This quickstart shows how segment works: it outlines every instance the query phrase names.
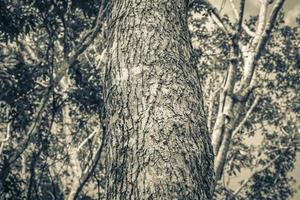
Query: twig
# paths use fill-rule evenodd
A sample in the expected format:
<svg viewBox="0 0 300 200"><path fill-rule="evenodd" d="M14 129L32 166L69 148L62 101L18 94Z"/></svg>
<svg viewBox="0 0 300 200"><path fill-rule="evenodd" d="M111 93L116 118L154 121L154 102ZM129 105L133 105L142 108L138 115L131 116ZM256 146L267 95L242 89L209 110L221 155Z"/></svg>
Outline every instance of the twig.
<svg viewBox="0 0 300 200"><path fill-rule="evenodd" d="M87 142L89 140L97 133L97 130L96 130L92 132L78 147L77 150L78 152Z"/></svg>
<svg viewBox="0 0 300 200"><path fill-rule="evenodd" d="M250 176L246 179L243 182L240 187L236 190L235 191L232 196L234 197L235 196L242 190L253 177L257 174L262 172L268 168L277 160L286 152L289 150L290 146L290 144L292 140L290 138L288 145L284 147L281 147L280 150L283 150L280 155L279 153L275 158L271 160L264 166L260 169L258 169L254 170Z"/></svg>
<svg viewBox="0 0 300 200"><path fill-rule="evenodd" d="M78 196L80 192L83 188L85 184L89 179L92 175L95 170L100 159L105 145L106 143L106 132L104 128L103 127L102 132L101 142L99 145L93 158L91 162L91 165L87 166L85 170L84 170L78 186L73 193L74 195L68 197L68 200L75 200Z"/></svg>
<svg viewBox="0 0 300 200"><path fill-rule="evenodd" d="M102 5L99 10L95 26L93 30L89 33L87 35L83 40L73 52L68 60L64 60L62 67L53 81L45 91L43 94L42 98L40 101L37 114L34 118L35 119L30 126L28 131L27 138L23 140L25 141L19 145L20 149L15 151L15 156L12 156L9 163L13 163L24 151L27 148L28 144L37 131L40 125L42 114L44 111L46 107L46 105L53 90L58 84L64 76L66 72L69 68L71 66L74 64L78 56L90 45L100 30L101 28L101 22L105 15L106 10L108 7L107 5L104 9Z"/></svg>
<svg viewBox="0 0 300 200"><path fill-rule="evenodd" d="M261 96L257 96L253 102L251 106L247 112L245 116L241 122L239 124L234 130L232 136L232 138L235 134L239 133L238 132L242 127L248 119L250 116L253 110L256 106L259 101L260 97Z"/></svg>
<svg viewBox="0 0 300 200"><path fill-rule="evenodd" d="M213 17L214 22L222 29L227 36L229 36L232 32L232 30L228 30L228 29L223 22L222 18L219 13L218 10L210 3L211 2L205 1L204 5L206 6L209 11L212 11L210 12L214 15L210 15L215 17L215 20Z"/></svg>
<svg viewBox="0 0 300 200"><path fill-rule="evenodd" d="M49 85L46 84L39 81L35 81L36 84L44 88L49 88ZM53 91L53 92L59 95L63 96L65 94L56 90Z"/></svg>
<svg viewBox="0 0 300 200"><path fill-rule="evenodd" d="M279 159L281 155L277 155L274 159L270 160L264 167L258 170L254 170L254 171L248 178L244 180L240 187L233 193L233 196L236 196L247 184L255 175L265 170L271 166L275 161Z"/></svg>
<svg viewBox="0 0 300 200"><path fill-rule="evenodd" d="M222 0L218 13L219 12L220 14L225 6L226 0Z"/></svg>
<svg viewBox="0 0 300 200"><path fill-rule="evenodd" d="M255 35L256 34L252 31L250 29L245 23L242 23L242 27L249 36L254 37ZM234 13L237 20L239 19L239 15L237 10L234 4L233 0L229 0L230 2L231 7Z"/></svg>

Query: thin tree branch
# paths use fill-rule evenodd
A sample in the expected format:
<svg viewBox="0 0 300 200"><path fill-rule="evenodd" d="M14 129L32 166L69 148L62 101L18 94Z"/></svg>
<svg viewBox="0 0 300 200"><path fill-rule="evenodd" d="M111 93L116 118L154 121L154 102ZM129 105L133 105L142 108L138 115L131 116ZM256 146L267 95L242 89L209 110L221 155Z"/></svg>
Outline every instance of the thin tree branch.
<svg viewBox="0 0 300 200"><path fill-rule="evenodd" d="M92 132L78 147L77 150L78 152L88 141L89 140L94 137L94 136L97 132L97 130L96 130Z"/></svg>
<svg viewBox="0 0 300 200"><path fill-rule="evenodd" d="M221 13L225 6L226 0L222 0L220 7L218 12Z"/></svg>
<svg viewBox="0 0 300 200"><path fill-rule="evenodd" d="M234 130L232 136L232 138L235 134L239 133L238 132L242 127L243 126L250 116L253 110L256 106L259 101L260 97L258 95L253 102L251 106L247 112L245 116L241 122L239 124Z"/></svg>
<svg viewBox="0 0 300 200"><path fill-rule="evenodd" d="M218 9L213 6L209 1L206 0L201 2L208 10L209 14L212 14L210 15L215 17L213 19L216 24L223 30L225 34L229 36L232 32L232 30L228 30L228 29L223 22L222 18L219 13Z"/></svg>
<svg viewBox="0 0 300 200"><path fill-rule="evenodd" d="M242 23L242 27L244 30L249 36L254 37L255 35L255 33L251 30L250 29L245 23ZM233 11L237 20L239 19L239 14L234 4L233 0L230 0L230 4Z"/></svg>
<svg viewBox="0 0 300 200"><path fill-rule="evenodd" d="M35 170L37 162L38 157L39 157L42 152L42 151L41 147L37 152L34 151L32 156L31 159L30 165L29 167L30 177L28 181L28 186L26 198L28 200L32 199L32 192L35 182L36 182L35 177L36 175Z"/></svg>
<svg viewBox="0 0 300 200"><path fill-rule="evenodd" d="M83 188L85 184L90 178L95 170L103 152L104 147L106 143L106 132L105 128L102 127L102 134L101 141L91 162L91 165L87 166L85 170L84 170L78 186L75 190L74 193L74 195L68 197L68 200L74 200L76 199Z"/></svg>
<svg viewBox="0 0 300 200"><path fill-rule="evenodd" d="M46 84L39 81L35 81L36 84L44 88L48 88L50 86ZM63 96L65 94L56 90L52 91L56 94Z"/></svg>
<svg viewBox="0 0 300 200"><path fill-rule="evenodd" d="M56 77L43 94L38 107L36 116L32 118L34 118L34 120L30 126L28 130L27 138L23 140L25 141L19 145L20 147L19 149L15 151L15 155L11 157L10 162L8 163L13 163L15 160L19 158L19 157L27 147L30 141L37 131L40 125L42 114L44 111L46 107L46 105L53 90L58 84L64 76L69 67L73 65L75 62L78 56L90 45L98 33L100 31L102 23L101 22L105 15L108 4L105 7L102 5L99 10L95 26L91 32L87 34L89 36L86 36L83 40L83 42L79 43L78 47L74 49L72 53L70 55L69 59L63 61L62 66Z"/></svg>
<svg viewBox="0 0 300 200"><path fill-rule="evenodd" d="M243 22L244 14L245 4L245 0L240 0L240 11L238 19L237 34L241 35L240 34Z"/></svg>
<svg viewBox="0 0 300 200"><path fill-rule="evenodd" d="M238 132L247 120L251 114L253 110L257 104L259 100L259 97L257 96L254 101L250 108L246 114L244 118L238 126L232 131L233 125L234 127L235 122L229 123L224 131L224 135L221 146L220 146L219 150L215 159L215 168L216 180L220 180L219 179L221 176L225 163L228 151L229 151L229 149L232 137ZM240 103L236 110L240 110L240 109L241 104Z"/></svg>
<svg viewBox="0 0 300 200"><path fill-rule="evenodd" d="M222 127L217 130L214 129L214 132L212 136L212 143L214 148L214 152L216 156L214 169L215 167L216 180L220 179L226 160L228 150L229 151L233 130L238 118L232 119L231 117L232 115L233 97L230 95L232 84L230 84L233 78L234 74L232 74L235 66L235 62L232 62L229 68L227 78L226 78L224 91L228 93L219 96L223 98L221 106L223 108L221 113L218 113L218 117L216 122L214 127ZM247 88L253 79L255 67L258 57L256 56L261 50L265 46L266 42L269 37L271 30L275 23L276 17L282 7L284 0L278 0L274 7L270 21L268 25L265 25L266 18L267 12L267 7L268 3L266 0L262 0L262 3L259 16L257 28L256 35L253 40L249 47L250 51L248 57L244 58L245 64L243 77L241 81L241 84L238 90L242 94ZM235 104L235 110L239 111L243 105L240 103ZM235 46L235 51L234 55L237 55L237 46ZM242 7L239 11L242 12ZM235 41L234 45L238 44ZM260 46L262 48L257 48ZM241 23L241 20L238 21Z"/></svg>
<svg viewBox="0 0 300 200"><path fill-rule="evenodd" d="M245 61L244 67L243 78L242 76L241 84L239 89L240 91L242 90L249 85L253 77L257 62L259 59L262 53L265 48L267 42L270 37L271 32L276 22L276 18L278 17L279 13L282 8L285 1L286 0L277 0L275 4L271 13L271 16L266 24L265 20L266 22L267 10L268 3L266 0L262 0L259 16L257 28L254 39L249 43L248 52L248 56L244 58L244 63Z"/></svg>
<svg viewBox="0 0 300 200"><path fill-rule="evenodd" d="M266 24L266 26L263 33L262 34L261 39L258 43L257 47L256 48L256 59L254 60L258 60L260 57L265 48L267 42L274 27L276 22L277 16L278 18L279 13L282 8L285 1L286 0L277 0L272 10L270 19L269 20Z"/></svg>
<svg viewBox="0 0 300 200"><path fill-rule="evenodd" d="M42 118L42 114L45 108L50 96L51 90L52 92L52 87L49 88L48 87L44 93L43 98L40 100L39 105L37 110L37 114L33 117L34 119L29 128L27 134L27 136L19 146L20 146L20 149L16 149L15 152L14 156L11 157L9 162L10 164L14 162L18 159L23 152L24 152L33 136L37 131L39 127Z"/></svg>
<svg viewBox="0 0 300 200"><path fill-rule="evenodd" d="M277 155L274 159L270 160L264 167L258 170L254 170L254 171L248 178L244 180L240 187L233 193L233 196L236 196L247 184L255 175L265 170L271 166L275 161L279 159L281 155Z"/></svg>
<svg viewBox="0 0 300 200"><path fill-rule="evenodd" d="M241 82L240 91L244 90L245 87L250 84L252 78L254 73L256 61L255 60L255 49L257 45L257 44L261 39L265 25L266 18L267 14L267 7L268 3L264 0L261 4L259 14L257 28L255 34L255 35L248 45L247 52L248 55L243 57L244 61L244 65L243 76Z"/></svg>
<svg viewBox="0 0 300 200"><path fill-rule="evenodd" d="M225 123L226 118L233 120L232 114L233 100L232 96L236 81L236 73L238 66L238 59L240 50L239 45L239 40L241 32L241 26L243 19L244 14L245 0L240 0L240 10L238 23L235 32L231 38L230 37L232 46L231 51L231 61L227 71L227 73L224 84L224 88L220 96L220 102L218 111L218 115L212 136L212 143L215 155L218 155L220 147L222 144L222 136L226 127L225 128ZM219 169L219 165L218 167L215 169ZM227 140L225 143L228 144ZM227 149L227 147L224 148Z"/></svg>
<svg viewBox="0 0 300 200"><path fill-rule="evenodd" d="M268 4L266 0L262 0L261 3L259 14L257 28L255 34L255 35L251 44L250 45L255 48L261 39L262 37L265 26L266 19L267 15L267 10Z"/></svg>
<svg viewBox="0 0 300 200"><path fill-rule="evenodd" d="M200 4L204 5L204 6L207 10L215 24L220 28L221 28L224 33L229 37L231 37L233 33L234 35L234 30L230 27L225 25L220 14L220 13L217 8L212 5L209 1L205 0L204 1L200 1ZM238 44L241 51L244 49L244 45L240 42Z"/></svg>
<svg viewBox="0 0 300 200"><path fill-rule="evenodd" d="M87 48L93 41L101 29L103 23L101 23L105 15L106 11L108 8L108 3L105 7L103 6L105 5L101 4L94 29L85 36L83 40L73 51L70 55L68 60L63 62L63 66L57 74L57 75L53 83L53 85L57 85L65 74L69 67L73 65L75 62L77 58L83 51L87 49Z"/></svg>
<svg viewBox="0 0 300 200"><path fill-rule="evenodd" d="M258 169L254 170L248 178L243 181L243 182L238 189L237 188L233 194L233 197L237 195L247 184L255 175L262 172L272 166L273 163L275 162L288 151L291 146L290 146L292 142L292 139L289 139L289 143L285 147L281 147L280 150L284 150L274 158L271 160L264 166L260 169ZM281 126L281 130L286 133L284 129Z"/></svg>
<svg viewBox="0 0 300 200"><path fill-rule="evenodd" d="M20 44L20 46L24 48L25 50L29 55L32 60L37 63L45 62L45 60L41 58L40 59L37 55L28 43L29 42L28 37L25 36L25 38L20 40L15 41Z"/></svg>

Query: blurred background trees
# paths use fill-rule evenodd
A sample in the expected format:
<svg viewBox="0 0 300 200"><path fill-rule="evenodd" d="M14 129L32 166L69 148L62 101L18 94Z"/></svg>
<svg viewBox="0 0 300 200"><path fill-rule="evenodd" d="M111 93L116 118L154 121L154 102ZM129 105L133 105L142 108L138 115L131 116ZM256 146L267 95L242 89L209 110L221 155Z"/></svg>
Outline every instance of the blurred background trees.
<svg viewBox="0 0 300 200"><path fill-rule="evenodd" d="M106 41L107 17L109 10L109 1L87 1L75 0L57 1L35 0L22 1L11 0L0 2L0 152L0 199L103 199L105 195L103 189L105 182L101 158L105 150L105 131L102 126L103 118L103 89ZM215 193L217 199L287 199L293 196L295 179L289 175L295 167L296 155L299 150L300 111L299 44L299 17L296 26L285 24L282 10L280 5L262 48L256 48L264 35L256 36L260 30L264 32L269 26L268 21L272 19L271 11L280 0L270 4L262 0L260 14L243 18L239 2L230 8L236 11L236 19L219 13L211 4L205 3L195 4L191 7L190 20L192 40L195 51L195 62L201 71L209 129L220 142L215 142L215 168L217 176L217 183ZM249 67L253 69L250 79L243 83L246 72ZM251 65L246 66L252 53L259 53ZM231 80L227 78L232 73Z"/></svg>
<svg viewBox="0 0 300 200"><path fill-rule="evenodd" d="M215 152L215 170L218 182L215 193L218 199L275 199L286 199L292 196L294 191L292 187L295 180L287 174L294 169L294 164L299 147L299 103L299 97L298 93L299 87L299 23L292 27L284 23L284 15L281 11L283 1L276 1L272 4L265 1L256 2L260 5L258 15L243 19L243 0L238 5L230 1L228 6L234 11L236 19L232 20L227 16L220 16L217 10L211 5L204 7L200 5L196 6L196 14L191 16L191 27L193 35L194 46L199 55L199 69L201 70L204 83L208 116L208 127L212 134L212 141ZM225 165L219 163L222 158ZM276 20L272 16L277 15Z"/></svg>

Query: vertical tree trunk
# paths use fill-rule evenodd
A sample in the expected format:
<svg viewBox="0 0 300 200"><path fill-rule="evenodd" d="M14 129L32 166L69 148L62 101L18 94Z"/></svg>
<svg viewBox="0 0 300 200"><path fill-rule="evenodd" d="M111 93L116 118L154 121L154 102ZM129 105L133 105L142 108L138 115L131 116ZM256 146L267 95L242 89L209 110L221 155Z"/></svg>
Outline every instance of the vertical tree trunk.
<svg viewBox="0 0 300 200"><path fill-rule="evenodd" d="M186 15L187 7L185 0L114 0L112 4L111 19L109 30L108 63L106 71L105 93L108 137L106 163L107 168L106 173L107 180L106 191L107 199L212 199L213 173L213 152L211 146L206 124L206 118L203 108L202 94L195 66L189 64L192 53Z"/></svg>
<svg viewBox="0 0 300 200"><path fill-rule="evenodd" d="M63 127L63 131L65 138L68 150L68 155L70 160L70 164L69 166L65 166L70 174L70 176L66 181L66 188L64 188L64 191L70 191L67 196L66 199L71 200L75 199L75 196L76 190L80 182L79 183L82 174L82 170L80 164L78 152L73 140L72 129L72 120L70 115L71 109L69 104L65 103L62 108ZM70 78L67 76L65 76L60 83L61 88L64 93L70 89Z"/></svg>

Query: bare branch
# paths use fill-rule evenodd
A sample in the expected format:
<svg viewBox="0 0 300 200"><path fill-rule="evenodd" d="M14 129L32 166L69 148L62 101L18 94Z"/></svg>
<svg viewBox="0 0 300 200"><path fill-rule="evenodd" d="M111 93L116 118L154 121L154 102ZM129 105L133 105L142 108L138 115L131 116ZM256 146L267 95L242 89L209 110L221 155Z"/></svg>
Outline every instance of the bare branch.
<svg viewBox="0 0 300 200"><path fill-rule="evenodd" d="M238 34L240 34L243 21L244 15L245 4L245 0L240 0L240 11L238 17L237 33Z"/></svg>
<svg viewBox="0 0 300 200"><path fill-rule="evenodd" d="M232 119L232 114L233 100L232 96L236 81L236 73L238 66L238 59L240 50L239 45L239 38L241 31L241 25L243 20L244 12L245 0L241 0L240 5L240 10L238 24L235 31L234 36L230 38L232 43L231 54L231 61L227 71L227 74L224 83L224 88L221 93L218 114L214 129L212 136L212 143L215 155L219 154L220 145L222 144L222 137L224 130L226 117ZM230 142L225 141L225 143L229 145ZM227 154L227 152L224 153ZM218 169L219 165L217 168Z"/></svg>
<svg viewBox="0 0 300 200"><path fill-rule="evenodd" d="M80 192L83 188L85 184L90 178L95 170L100 159L106 142L106 133L105 128L102 127L102 134L101 141L92 160L90 165L86 167L87 168L83 171L83 175L82 175L78 186L74 191L73 195L68 197L68 200L75 200L78 196Z"/></svg>
<svg viewBox="0 0 300 200"><path fill-rule="evenodd" d="M44 88L48 88L50 86L46 84L39 81L35 81L36 84ZM56 90L52 91L56 94L64 96L62 95L65 95L61 92Z"/></svg>
<svg viewBox="0 0 300 200"><path fill-rule="evenodd" d="M255 35L255 33L251 30L250 29L245 23L242 23L242 27L244 30L249 36L254 37ZM239 14L234 4L233 0L230 0L230 4L233 11L237 20L239 19Z"/></svg>
<svg viewBox="0 0 300 200"><path fill-rule="evenodd" d="M248 178L244 180L240 187L233 193L233 196L236 196L247 184L255 175L261 172L262 172L271 166L272 166L273 163L280 158L281 155L277 155L274 159L270 160L264 167L258 170L254 170L253 174L252 172L251 174Z"/></svg>
<svg viewBox="0 0 300 200"><path fill-rule="evenodd" d="M264 29L267 12L267 7L268 3L265 1L263 1L261 5L259 15L257 29L255 33L255 35L253 39L249 44L248 51L248 56L244 57L244 65L243 76L241 82L240 90L243 90L250 83L254 73L256 61L255 58L255 48L257 45L257 44L261 39L262 34Z"/></svg>
<svg viewBox="0 0 300 200"><path fill-rule="evenodd" d="M64 76L69 68L71 66L74 64L77 58L92 42L100 30L101 28L102 23L101 22L105 15L108 4L106 6L102 5L99 9L99 10L95 26L91 32L87 34L87 35L83 40L83 42L80 42L77 48L76 47L70 55L68 60L64 60L60 69L52 83L50 83L49 87L45 89L45 91L42 96L42 100L41 98L37 111L37 113L34 117L33 116L34 120L31 124L27 132L28 132L27 136L19 146L21 147L15 151L15 155L11 157L10 162L11 163L13 163L16 159L20 158L19 157L27 147L30 141L37 131L40 125L43 111L44 112L45 108L50 96L54 89L58 84Z"/></svg>
<svg viewBox="0 0 300 200"><path fill-rule="evenodd" d="M266 24L266 26L263 33L262 34L261 39L258 43L257 47L256 48L256 59L254 60L258 60L260 58L261 54L264 50L267 42L274 27L276 22L277 16L278 18L279 13L282 8L285 1L286 0L277 0L272 10L271 15L269 20Z"/></svg>
<svg viewBox="0 0 300 200"><path fill-rule="evenodd" d="M275 162L289 150L291 146L290 146L292 142L292 139L290 139L288 145L280 148L281 152L280 154L279 154L274 158L264 165L261 169L257 169L253 171L249 177L243 181L243 182L237 190L233 193L233 197L237 195L248 183L255 175L262 172L272 166L273 163ZM287 132L281 127L281 130L285 133Z"/></svg>
<svg viewBox="0 0 300 200"><path fill-rule="evenodd" d="M92 132L78 147L77 150L78 152L87 142L89 140L94 137L94 136L97 132L97 130L96 130Z"/></svg>
<svg viewBox="0 0 300 200"><path fill-rule="evenodd" d="M234 136L242 127L248 119L250 116L253 110L256 106L259 101L260 97L258 95L253 102L251 106L247 112L244 118L243 119L239 124L234 130L232 136Z"/></svg>
<svg viewBox="0 0 300 200"><path fill-rule="evenodd" d="M208 10L208 12L212 18L215 23L223 30L226 35L230 35L232 31L233 30L228 30L224 23L223 24L222 18L219 13L218 9L211 4L208 0L203 0L199 2Z"/></svg>
<svg viewBox="0 0 300 200"><path fill-rule="evenodd" d="M259 100L259 97L255 97L257 98L254 101L254 102L248 111L241 123L240 123L235 130L231 130L233 129L236 122L232 120L228 123L224 122L224 130L222 143L220 145L218 152L216 152L215 164L215 168L216 180L219 180L221 176L225 163L228 151L229 151L231 141L233 134L236 134L244 124L249 117ZM237 104L236 105L236 110L240 110L242 105L241 103ZM234 119L237 120L238 118Z"/></svg>
<svg viewBox="0 0 300 200"><path fill-rule="evenodd" d="M255 35L255 36L252 41L249 45L247 56L245 59L243 77L241 81L240 89L238 90L243 90L251 82L256 66L257 62L261 55L266 45L266 43L270 37L271 32L275 24L277 16L279 15L279 11L280 11L285 1L286 0L277 0L273 8L271 15L271 16L266 24L265 20L266 22L267 10L268 2L265 0L261 0L262 4L260 10L257 28Z"/></svg>
<svg viewBox="0 0 300 200"><path fill-rule="evenodd" d="M221 28L224 33L229 37L230 37L234 34L234 30L229 26L226 26L223 21L219 11L218 10L218 9L213 6L209 1L205 0L206 1L201 1L201 4L205 6L208 11L209 14L215 24L220 28ZM244 49L244 45L240 42L238 42L239 49L242 51Z"/></svg>
<svg viewBox="0 0 300 200"><path fill-rule="evenodd" d="M79 44L73 51L70 55L68 60L63 62L62 67L58 73L53 83L53 85L57 85L65 74L69 67L73 65L80 54L87 49L87 48L93 41L99 32L102 26L101 20L102 21L108 8L108 4L104 7L105 6L101 4L101 6L99 10L96 22L94 29L90 32L84 37L82 42L79 43Z"/></svg>
<svg viewBox="0 0 300 200"><path fill-rule="evenodd" d="M267 1L263 0L265 1L261 1L261 4L259 14L258 20L257 29L255 33L255 35L251 44L249 44L253 47L257 47L256 46L261 39L265 26L266 19L267 13L267 9L268 5Z"/></svg>

